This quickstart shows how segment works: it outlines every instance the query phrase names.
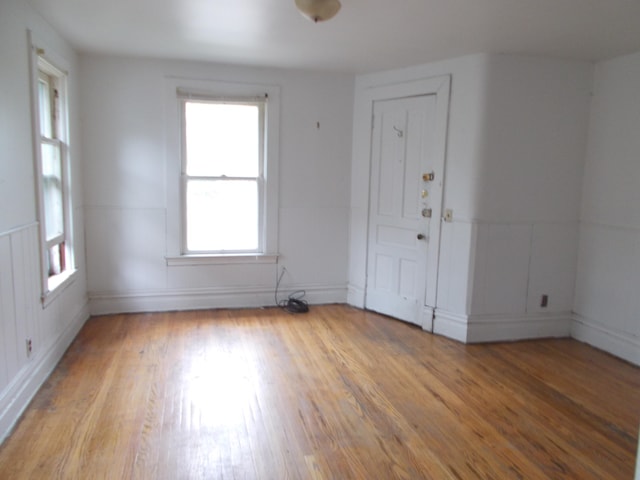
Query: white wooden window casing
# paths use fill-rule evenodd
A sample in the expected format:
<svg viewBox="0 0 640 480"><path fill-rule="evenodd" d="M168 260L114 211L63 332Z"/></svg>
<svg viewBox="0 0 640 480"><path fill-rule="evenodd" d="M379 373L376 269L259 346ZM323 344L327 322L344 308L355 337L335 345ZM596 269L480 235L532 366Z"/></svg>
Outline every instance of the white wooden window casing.
<svg viewBox="0 0 640 480"><path fill-rule="evenodd" d="M41 285L43 305L46 306L53 297L55 292L70 281L75 271L72 234L68 116L67 73L46 58L44 50L32 45L32 78L34 146L34 157L36 177L37 211L40 236Z"/></svg>
<svg viewBox="0 0 640 480"><path fill-rule="evenodd" d="M166 164L167 224L167 239L166 262L168 266L189 266L231 264L275 264L278 258L278 239L279 195L278 182L280 110L280 87L276 85L246 83L241 81L226 81L180 78L167 76L165 86L167 160ZM203 249L187 248L185 222L186 218L185 203L186 183L184 159L184 121L183 106L186 101L236 105L257 105L260 110L260 153L259 174L252 173L249 178L258 197L258 247L222 248ZM243 178L233 178L227 173L224 181L221 174L213 175L221 178L206 178L207 182L226 182L247 180Z"/></svg>

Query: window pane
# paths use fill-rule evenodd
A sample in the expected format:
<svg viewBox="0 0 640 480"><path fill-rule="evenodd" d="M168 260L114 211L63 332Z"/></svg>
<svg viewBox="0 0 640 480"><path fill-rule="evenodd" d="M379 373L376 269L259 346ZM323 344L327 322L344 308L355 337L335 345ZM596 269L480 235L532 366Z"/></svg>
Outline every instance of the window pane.
<svg viewBox="0 0 640 480"><path fill-rule="evenodd" d="M189 180L186 185L187 233L187 251L255 251L259 249L258 226L258 182L254 180Z"/></svg>
<svg viewBox="0 0 640 480"><path fill-rule="evenodd" d="M259 177L260 136L259 131L259 108L255 105L222 104L188 101L185 106L186 175L194 176Z"/></svg>
<svg viewBox="0 0 640 480"><path fill-rule="evenodd" d="M51 103L49 83L40 78L38 84L39 113L41 136L49 138L53 138L52 131L52 120Z"/></svg>
<svg viewBox="0 0 640 480"><path fill-rule="evenodd" d="M65 246L64 242L54 245L48 249L46 258L47 266L48 276L52 276L56 275L60 273L66 269L65 260Z"/></svg>
<svg viewBox="0 0 640 480"><path fill-rule="evenodd" d="M64 233L63 199L61 158L59 145L43 143L42 148L43 197L45 216L45 222L46 240L48 241Z"/></svg>

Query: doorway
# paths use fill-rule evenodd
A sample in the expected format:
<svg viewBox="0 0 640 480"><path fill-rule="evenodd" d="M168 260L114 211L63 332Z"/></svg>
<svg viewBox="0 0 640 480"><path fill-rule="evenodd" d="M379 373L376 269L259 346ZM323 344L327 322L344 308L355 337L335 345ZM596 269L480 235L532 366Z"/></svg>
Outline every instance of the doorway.
<svg viewBox="0 0 640 480"><path fill-rule="evenodd" d="M426 330L432 331L437 292L438 267L444 183L444 147L446 140L446 121L448 110L448 88L420 94L372 99L371 161L365 308L420 326Z"/></svg>

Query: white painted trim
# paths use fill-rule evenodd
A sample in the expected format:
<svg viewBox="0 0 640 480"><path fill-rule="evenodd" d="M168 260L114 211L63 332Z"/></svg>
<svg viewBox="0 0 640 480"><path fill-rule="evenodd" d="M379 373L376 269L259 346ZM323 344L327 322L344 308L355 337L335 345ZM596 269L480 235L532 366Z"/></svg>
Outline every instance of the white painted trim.
<svg viewBox="0 0 640 480"><path fill-rule="evenodd" d="M422 329L428 332L433 332L433 327L434 323L433 319L434 315L434 308L429 306L423 306L421 322Z"/></svg>
<svg viewBox="0 0 640 480"><path fill-rule="evenodd" d="M580 220L579 225L607 231L613 230L626 232L634 234L640 233L640 228L634 225L607 224L586 220Z"/></svg>
<svg viewBox="0 0 640 480"><path fill-rule="evenodd" d="M413 80L389 83L385 84L368 86L363 89L367 104L370 104L369 108L373 108L371 104L377 100L383 100L430 94L438 94L441 89L446 86L447 92L451 81L451 74L442 74L440 75L432 76ZM448 96L446 100L448 103Z"/></svg>
<svg viewBox="0 0 640 480"><path fill-rule="evenodd" d="M456 340L460 342L466 343L467 339L467 325L468 317L465 315L458 314L440 309L435 309L435 318L433 321L433 333L439 335Z"/></svg>
<svg viewBox="0 0 640 480"><path fill-rule="evenodd" d="M0 233L0 237L13 235L14 234L31 229L31 228L35 228L39 227L37 222L32 222L30 223L18 226Z"/></svg>
<svg viewBox="0 0 640 480"><path fill-rule="evenodd" d="M365 292L364 287L354 285L349 282L347 289L347 303L352 306L359 308L364 309L365 299Z"/></svg>
<svg viewBox="0 0 640 480"><path fill-rule="evenodd" d="M264 177L266 181L263 196L262 240L261 244L264 252L278 252L279 192L278 188L279 176L281 87L277 85L222 81L214 79L200 79L165 76L165 106L167 114L165 120L166 160L166 191L167 207L166 211L167 231L167 247L168 257L179 257L182 250L181 240L182 230L182 195L180 191L181 165L181 118L178 107L179 102L177 91L181 88L197 93L220 97L254 97L266 94L269 99L267 107L265 121L267 125L265 143L265 166Z"/></svg>
<svg viewBox="0 0 640 480"><path fill-rule="evenodd" d="M58 275L49 278L48 287L48 291L42 295L42 308L45 309L65 291L70 285L74 283L78 275L78 270L74 268L72 269L68 269Z"/></svg>
<svg viewBox="0 0 640 480"><path fill-rule="evenodd" d="M468 317L467 338L467 343L473 343L503 341L513 341L529 339L544 338L571 337L571 322L572 314L568 312L555 312L553 313L535 313L519 315L481 315Z"/></svg>
<svg viewBox="0 0 640 480"><path fill-rule="evenodd" d="M571 333L571 312L545 313L538 313L518 315L465 315L436 309L433 329L433 333L457 340L464 343L473 343L522 340L540 338L570 337Z"/></svg>
<svg viewBox="0 0 640 480"><path fill-rule="evenodd" d="M167 266L187 266L233 264L276 264L278 259L278 254L232 254L196 255L198 254L175 256L169 256L165 257Z"/></svg>
<svg viewBox="0 0 640 480"><path fill-rule="evenodd" d="M588 344L605 351L636 365L640 366L640 338L626 333L613 330L593 320L574 313L571 326L571 336L577 340Z"/></svg>
<svg viewBox="0 0 640 480"><path fill-rule="evenodd" d="M221 308L250 308L270 306L275 306L274 287L256 286L250 287L227 287L200 289L193 289L166 291L166 290L128 293L108 292L94 292L89 294L91 315L100 315L131 312L151 312L181 310L191 310ZM312 304L345 303L347 298L347 285L327 285L309 284L305 285L288 286L280 289L279 300L284 299L292 291L305 290L305 300Z"/></svg>
<svg viewBox="0 0 640 480"><path fill-rule="evenodd" d="M5 389L3 394L0 398L0 443L7 437L34 396L54 369L68 347L75 338L82 327L89 317L89 304L85 303L73 320L67 326L47 350L43 350L41 354L28 363L14 378L9 386Z"/></svg>
<svg viewBox="0 0 640 480"><path fill-rule="evenodd" d="M29 67L33 160L35 176L36 204L40 265L40 289L43 308L47 307L55 297L49 298L55 289L65 284L67 279L71 278L76 268L74 228L73 214L74 208L71 172L72 168L69 118L70 114L69 95L69 64L51 52L45 52L44 43L37 40L31 30L27 30L29 49ZM44 139L41 135L38 83L40 70L57 79L58 84L59 100L57 104L59 125L58 130L51 140L60 146L60 155L62 186L62 203L64 222L62 236L65 245L66 269L62 274L60 284L55 286L55 280L50 290L50 278L46 270L47 246L45 220L45 207L41 150Z"/></svg>

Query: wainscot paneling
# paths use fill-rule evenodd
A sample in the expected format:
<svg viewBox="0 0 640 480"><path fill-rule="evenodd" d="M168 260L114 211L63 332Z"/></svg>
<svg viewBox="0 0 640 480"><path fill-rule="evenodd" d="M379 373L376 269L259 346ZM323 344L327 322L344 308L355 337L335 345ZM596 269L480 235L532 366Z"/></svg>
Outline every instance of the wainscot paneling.
<svg viewBox="0 0 640 480"><path fill-rule="evenodd" d="M32 223L0 234L0 442L6 437L21 414L61 357L66 349L89 316L88 304L85 295L74 292L73 285L59 295L47 308L43 310L40 298L38 235L38 224ZM27 341L31 341L31 353L27 348Z"/></svg>

